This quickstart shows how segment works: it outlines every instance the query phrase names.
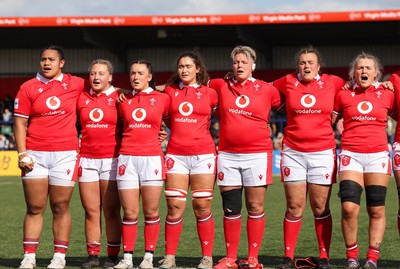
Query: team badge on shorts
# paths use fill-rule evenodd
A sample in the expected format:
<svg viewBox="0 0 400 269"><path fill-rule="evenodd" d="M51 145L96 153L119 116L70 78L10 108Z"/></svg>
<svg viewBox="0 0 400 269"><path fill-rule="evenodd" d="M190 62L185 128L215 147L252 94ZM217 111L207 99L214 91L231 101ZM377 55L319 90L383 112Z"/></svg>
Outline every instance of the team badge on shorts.
<svg viewBox="0 0 400 269"><path fill-rule="evenodd" d="M393 158L395 166L399 166L400 164L400 154L395 154L395 156Z"/></svg>
<svg viewBox="0 0 400 269"><path fill-rule="evenodd" d="M118 171L119 175L122 176L125 174L126 166L123 164L119 166Z"/></svg>
<svg viewBox="0 0 400 269"><path fill-rule="evenodd" d="M221 182L224 178L224 173L223 172L219 172L218 174L218 178Z"/></svg>
<svg viewBox="0 0 400 269"><path fill-rule="evenodd" d="M79 166L78 171L78 177L81 177L82 175L82 166Z"/></svg>
<svg viewBox="0 0 400 269"><path fill-rule="evenodd" d="M290 174L290 168L286 167L283 169L284 176L285 175L287 178Z"/></svg>
<svg viewBox="0 0 400 269"><path fill-rule="evenodd" d="M341 157L341 162L343 166L346 166L350 164L351 157L349 156L345 156Z"/></svg>
<svg viewBox="0 0 400 269"><path fill-rule="evenodd" d="M175 161L171 158L167 158L165 162L166 169L169 170L173 168L174 167L174 163Z"/></svg>

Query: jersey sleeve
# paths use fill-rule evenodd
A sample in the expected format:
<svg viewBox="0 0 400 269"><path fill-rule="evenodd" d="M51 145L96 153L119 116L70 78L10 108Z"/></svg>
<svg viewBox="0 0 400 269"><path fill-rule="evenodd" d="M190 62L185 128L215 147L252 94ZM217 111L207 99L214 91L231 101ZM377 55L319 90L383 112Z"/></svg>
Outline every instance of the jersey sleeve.
<svg viewBox="0 0 400 269"><path fill-rule="evenodd" d="M226 83L225 80L224 80L220 78L216 78L218 79L211 79L209 82L209 87L213 89L219 93L221 88L222 88L222 86Z"/></svg>
<svg viewBox="0 0 400 269"><path fill-rule="evenodd" d="M170 98L168 94L163 94L164 96L164 105L163 118L167 118L169 115L170 102Z"/></svg>
<svg viewBox="0 0 400 269"><path fill-rule="evenodd" d="M400 93L400 75L396 73L394 74L393 74L389 77L388 81L392 82L393 85L395 90L395 93L398 94Z"/></svg>
<svg viewBox="0 0 400 269"><path fill-rule="evenodd" d="M209 88L210 96L209 94L210 98L210 105L213 109L214 111L218 105L218 95L216 91L212 88Z"/></svg>
<svg viewBox="0 0 400 269"><path fill-rule="evenodd" d="M330 77L334 85L335 89L335 95L336 95L341 91L343 86L345 85L346 81L339 77L334 75L330 75Z"/></svg>
<svg viewBox="0 0 400 269"><path fill-rule="evenodd" d="M31 109L31 99L28 93L28 88L23 85L22 85L19 90L14 101L14 115L19 117L28 118L29 118L30 113Z"/></svg>
<svg viewBox="0 0 400 269"><path fill-rule="evenodd" d="M392 92L390 92L391 94L392 95L390 108L388 113L393 119L397 120L398 118L398 103L397 105L395 94Z"/></svg>
<svg viewBox="0 0 400 269"><path fill-rule="evenodd" d="M285 94L286 92L286 76L285 76L283 77L282 77L272 82L272 85L278 90L282 93Z"/></svg>
<svg viewBox="0 0 400 269"><path fill-rule="evenodd" d="M279 92L277 88L270 84L266 84L269 89L268 90L270 91L271 95L271 107L276 110L279 110L282 106L284 103L284 99L283 95Z"/></svg>
<svg viewBox="0 0 400 269"><path fill-rule="evenodd" d="M341 101L342 96L344 92L339 92L335 97L333 113L339 116L342 116L342 112Z"/></svg>

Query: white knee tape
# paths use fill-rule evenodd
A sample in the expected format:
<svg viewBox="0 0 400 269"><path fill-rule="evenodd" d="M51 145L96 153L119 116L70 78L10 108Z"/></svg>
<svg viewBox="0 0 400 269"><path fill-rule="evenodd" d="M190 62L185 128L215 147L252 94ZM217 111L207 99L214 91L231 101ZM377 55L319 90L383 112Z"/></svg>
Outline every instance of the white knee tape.
<svg viewBox="0 0 400 269"><path fill-rule="evenodd" d="M211 189L202 189L198 190L192 191L192 199L212 199L213 195L213 190Z"/></svg>
<svg viewBox="0 0 400 269"><path fill-rule="evenodd" d="M167 199L175 199L183 201L186 201L187 191L181 189L173 188L166 188L164 192Z"/></svg>

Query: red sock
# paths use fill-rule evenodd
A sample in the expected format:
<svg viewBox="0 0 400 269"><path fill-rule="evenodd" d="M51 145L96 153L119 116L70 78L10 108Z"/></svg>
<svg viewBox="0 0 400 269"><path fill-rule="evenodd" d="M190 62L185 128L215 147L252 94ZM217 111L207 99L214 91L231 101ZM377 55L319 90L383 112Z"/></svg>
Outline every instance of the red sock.
<svg viewBox="0 0 400 269"><path fill-rule="evenodd" d="M331 242L332 232L332 218L330 212L328 212L327 215L314 218L315 228L318 240L319 248L319 259L320 259L324 258L329 259L329 251Z"/></svg>
<svg viewBox="0 0 400 269"><path fill-rule="evenodd" d="M264 233L265 225L265 216L264 212L260 212L262 213L249 213L248 215L247 224L248 246L248 257L253 257L258 258L259 250L262 243Z"/></svg>
<svg viewBox="0 0 400 269"><path fill-rule="evenodd" d="M157 242L158 240L160 229L160 218L158 215L157 217L145 219L144 235L145 239L145 251L155 251Z"/></svg>
<svg viewBox="0 0 400 269"><path fill-rule="evenodd" d="M137 238L138 227L137 225L138 221L139 220L135 219L130 220L124 219L122 222L122 230L123 246L124 252L133 252L135 247L136 238Z"/></svg>
<svg viewBox="0 0 400 269"><path fill-rule="evenodd" d="M214 220L211 212L209 215L202 217L197 218L197 227L198 235L201 245L202 251L202 255L212 257L213 248L214 242Z"/></svg>
<svg viewBox="0 0 400 269"><path fill-rule="evenodd" d="M373 247L374 246L369 246L369 248L367 254L367 260L371 260L372 261L376 264L379 258L379 248Z"/></svg>
<svg viewBox="0 0 400 269"><path fill-rule="evenodd" d="M237 255L240 238L242 223L241 219L241 215L240 214L238 215L232 215L226 216L225 214L223 220L224 232L226 247L227 257L237 260Z"/></svg>
<svg viewBox="0 0 400 269"><path fill-rule="evenodd" d="M181 218L179 219L166 219L165 224L165 253L171 255L175 255L177 250L183 226L183 219Z"/></svg>
<svg viewBox="0 0 400 269"><path fill-rule="evenodd" d="M284 256L289 257L293 259L299 233L301 228L302 222L302 218L297 219L290 216L286 213L284 220L284 244L285 248L284 252Z"/></svg>
<svg viewBox="0 0 400 269"><path fill-rule="evenodd" d="M23 238L23 246L24 254L35 254L38 247L39 242L39 238L34 238L36 239L30 238Z"/></svg>
<svg viewBox="0 0 400 269"><path fill-rule="evenodd" d="M57 253L66 254L66 253L68 249L69 241L54 240L54 253Z"/></svg>
<svg viewBox="0 0 400 269"><path fill-rule="evenodd" d="M86 243L87 249L88 256L89 255L94 255L98 256L100 252L100 242L92 241L94 242L88 242Z"/></svg>
<svg viewBox="0 0 400 269"><path fill-rule="evenodd" d="M108 256L118 256L120 251L121 242L107 242L107 252Z"/></svg>
<svg viewBox="0 0 400 269"><path fill-rule="evenodd" d="M359 251L359 247L358 247L357 243L353 243L355 244L347 245L346 246L346 253L347 259L353 259L357 260L358 258Z"/></svg>

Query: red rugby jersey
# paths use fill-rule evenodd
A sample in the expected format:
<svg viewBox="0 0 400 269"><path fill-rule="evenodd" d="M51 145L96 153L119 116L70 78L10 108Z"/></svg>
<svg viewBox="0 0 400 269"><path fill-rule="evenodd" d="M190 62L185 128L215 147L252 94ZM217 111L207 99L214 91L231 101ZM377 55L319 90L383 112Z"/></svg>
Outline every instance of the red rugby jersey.
<svg viewBox="0 0 400 269"><path fill-rule="evenodd" d="M335 148L335 143L334 134L331 123L335 96L341 89L345 82L341 78L331 75L319 75L314 79L308 83L303 82L294 74L289 74L273 82L273 84L279 91L285 95L286 101L287 124L284 130L284 135L283 142L291 148L303 152L315 152Z"/></svg>
<svg viewBox="0 0 400 269"><path fill-rule="evenodd" d="M210 124L212 111L217 106L218 100L218 96L214 89L200 85L185 86L181 85L182 89L179 85L174 84L166 87L165 91L170 97L171 102L170 107L170 111L171 133L167 149L167 153L179 155L194 155L216 153L215 144L210 133Z"/></svg>
<svg viewBox="0 0 400 269"><path fill-rule="evenodd" d="M22 84L15 99L14 110L15 117L22 117L28 119L28 126L26 142L26 149L42 151L55 151L78 150L78 142L76 126L76 106L78 98L85 86L85 79L67 74L61 74L56 80L49 80L45 78L38 73L36 77Z"/></svg>
<svg viewBox="0 0 400 269"><path fill-rule="evenodd" d="M398 72L392 74L389 78L388 80L392 82L395 90L396 103L398 108L400 107L400 71L396 71ZM396 127L395 133L395 137L394 141L396 142L400 142L400 124L397 124ZM398 123L398 119L399 118L395 119ZM399 116L399 112L398 115L396 116Z"/></svg>
<svg viewBox="0 0 400 269"><path fill-rule="evenodd" d="M118 97L118 93L112 86L99 96L93 90L85 91L80 95L77 108L79 113L82 130L80 153L81 156L91 158L110 158L118 156L121 142L121 123L119 119L119 114L117 108L116 101Z"/></svg>
<svg viewBox="0 0 400 269"><path fill-rule="evenodd" d="M126 100L118 106L120 114L123 119L123 136L120 154L144 156L153 156L162 154L161 144L157 137L161 127L162 118L167 116L169 111L170 99L168 95L149 88L139 93L134 92L126 96Z"/></svg>
<svg viewBox="0 0 400 269"><path fill-rule="evenodd" d="M210 87L216 90L219 96L220 129L219 132L220 137L218 149L222 151L234 153L254 153L267 152L272 150L272 143L268 126L271 108L277 109L281 104L282 100L278 90L272 85L260 80L249 78L243 86L235 80L212 79L210 82Z"/></svg>
<svg viewBox="0 0 400 269"><path fill-rule="evenodd" d="M355 85L353 90L345 90L338 93L335 100L334 112L343 116L344 121L343 124L344 129L342 136L342 149L362 153L374 153L388 150L388 143L386 131L387 120L387 116L398 109L397 108L393 91L385 90L379 83L375 83L365 90Z"/></svg>

